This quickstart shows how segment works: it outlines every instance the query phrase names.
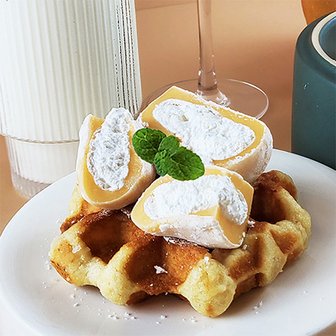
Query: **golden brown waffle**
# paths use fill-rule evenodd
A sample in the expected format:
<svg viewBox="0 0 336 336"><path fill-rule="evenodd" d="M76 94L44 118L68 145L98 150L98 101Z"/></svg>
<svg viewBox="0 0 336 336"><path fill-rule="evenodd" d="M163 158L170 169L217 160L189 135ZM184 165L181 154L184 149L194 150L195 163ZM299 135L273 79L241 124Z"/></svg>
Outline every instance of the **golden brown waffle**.
<svg viewBox="0 0 336 336"><path fill-rule="evenodd" d="M101 209L95 206L90 204L84 200L81 196L78 185L76 185L72 193L72 195L69 206L69 215L64 221L61 226L61 232L63 232L67 230L67 229L87 215L92 213L99 212Z"/></svg>
<svg viewBox="0 0 336 336"><path fill-rule="evenodd" d="M145 234L130 221L127 211L108 211L84 206L85 202L79 197L73 198L72 207L73 212L62 227L63 232L52 244L50 254L51 261L56 270L69 282L78 286L91 285L98 287L104 297L118 304L131 304L150 296L168 292L179 295L188 300L195 310L204 315L213 317L222 314L237 296L253 288L267 285L282 271L286 263L298 257L306 248L310 234L311 223L309 214L296 203L296 189L290 177L278 171L261 174L255 185L255 192L251 216L255 219L252 223L240 248L232 250L217 249L211 250L184 241Z"/></svg>

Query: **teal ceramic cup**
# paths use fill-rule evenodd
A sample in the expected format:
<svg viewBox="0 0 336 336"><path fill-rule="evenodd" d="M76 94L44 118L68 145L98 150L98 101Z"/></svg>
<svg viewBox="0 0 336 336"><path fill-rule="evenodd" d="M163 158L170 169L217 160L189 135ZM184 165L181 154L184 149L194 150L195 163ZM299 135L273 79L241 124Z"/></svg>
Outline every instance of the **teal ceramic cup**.
<svg viewBox="0 0 336 336"><path fill-rule="evenodd" d="M294 70L293 95L292 118L292 152L308 157L336 169L336 81L336 11L326 16L315 21L306 27L300 35L297 42L295 55Z"/></svg>

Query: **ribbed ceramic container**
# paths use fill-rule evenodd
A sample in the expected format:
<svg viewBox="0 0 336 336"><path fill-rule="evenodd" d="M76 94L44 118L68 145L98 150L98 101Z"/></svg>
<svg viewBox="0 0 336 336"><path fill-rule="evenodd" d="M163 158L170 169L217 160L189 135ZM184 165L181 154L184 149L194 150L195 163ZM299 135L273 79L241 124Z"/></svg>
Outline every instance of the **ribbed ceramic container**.
<svg viewBox="0 0 336 336"><path fill-rule="evenodd" d="M122 106L128 108L135 116L141 103L141 91L135 16L134 0L11 0L0 2L0 133L6 136L13 173L28 180L44 184L50 183L74 170L78 139L79 128L85 116L90 113L103 118L114 107Z"/></svg>
<svg viewBox="0 0 336 336"><path fill-rule="evenodd" d="M293 91L292 128L292 151L301 155L306 156L336 169L336 12L335 12L317 20L306 27L299 37L296 46Z"/></svg>

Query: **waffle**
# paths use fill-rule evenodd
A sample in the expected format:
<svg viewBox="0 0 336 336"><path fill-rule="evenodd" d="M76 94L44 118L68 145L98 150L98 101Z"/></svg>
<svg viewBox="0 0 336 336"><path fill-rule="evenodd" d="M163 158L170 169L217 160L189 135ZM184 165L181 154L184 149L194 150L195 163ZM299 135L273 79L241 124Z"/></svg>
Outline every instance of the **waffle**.
<svg viewBox="0 0 336 336"><path fill-rule="evenodd" d="M53 241L50 253L51 263L64 279L77 286L90 285L98 287L104 297L117 304L133 304L147 297L164 293L176 294L189 301L194 309L205 316L214 317L223 313L235 298L253 288L267 285L282 271L285 265L298 257L306 249L309 238L311 226L310 215L296 203L296 188L290 177L278 171L272 171L261 175L254 185L255 191L249 228L242 247L232 250L218 249L210 250L200 246L176 239L145 234L130 221L128 209L115 211L90 208L75 192L72 204L72 213L61 227L63 233Z"/></svg>

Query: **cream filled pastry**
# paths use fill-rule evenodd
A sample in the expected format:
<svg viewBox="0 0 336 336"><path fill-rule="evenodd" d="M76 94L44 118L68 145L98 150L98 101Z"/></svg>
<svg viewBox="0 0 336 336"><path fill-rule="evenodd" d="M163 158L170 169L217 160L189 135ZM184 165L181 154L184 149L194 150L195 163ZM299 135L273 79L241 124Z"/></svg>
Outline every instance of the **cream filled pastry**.
<svg viewBox="0 0 336 336"><path fill-rule="evenodd" d="M141 127L138 121L134 121L129 111L123 108L115 108L107 116L105 120L90 115L86 117L80 130L80 141L76 168L79 188L82 196L87 202L98 207L104 208L117 209L134 202L155 178L155 170L150 164L140 159L134 151L132 144L132 136L136 130Z"/></svg>
<svg viewBox="0 0 336 336"><path fill-rule="evenodd" d="M250 212L253 193L253 188L238 174L223 168L213 166L207 168L204 175L195 180L185 181L177 181L168 176L161 177L150 185L135 205L131 213L132 220L142 230L150 234L180 238L211 248L236 248L240 246L244 237Z"/></svg>
<svg viewBox="0 0 336 336"><path fill-rule="evenodd" d="M181 144L199 155L202 159L205 165L213 164L236 171L240 174L249 182L253 182L265 169L270 159L272 148L272 136L267 126L262 122L256 119L205 100L192 93L176 87L172 87L151 103L140 115L141 120L151 128L158 129L165 133L174 135L180 139Z"/></svg>

